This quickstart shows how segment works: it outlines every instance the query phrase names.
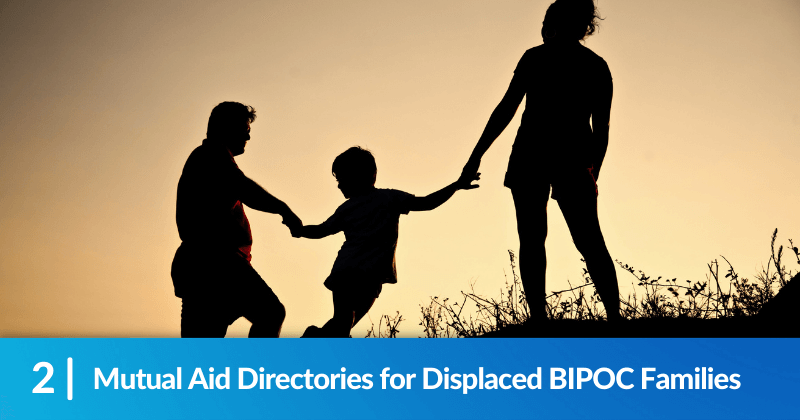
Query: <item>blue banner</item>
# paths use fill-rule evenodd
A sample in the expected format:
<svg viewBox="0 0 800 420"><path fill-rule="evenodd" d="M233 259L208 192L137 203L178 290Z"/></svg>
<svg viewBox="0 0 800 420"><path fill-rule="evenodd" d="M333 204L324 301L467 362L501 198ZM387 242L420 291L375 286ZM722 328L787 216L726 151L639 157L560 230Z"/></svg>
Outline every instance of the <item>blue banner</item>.
<svg viewBox="0 0 800 420"><path fill-rule="evenodd" d="M387 419L425 418L448 419L489 418L611 418L615 419L668 418L734 419L739 418L797 418L800 364L797 359L799 339L575 339L0 339L0 415L4 419L80 419L103 418L134 419L308 418Z"/></svg>

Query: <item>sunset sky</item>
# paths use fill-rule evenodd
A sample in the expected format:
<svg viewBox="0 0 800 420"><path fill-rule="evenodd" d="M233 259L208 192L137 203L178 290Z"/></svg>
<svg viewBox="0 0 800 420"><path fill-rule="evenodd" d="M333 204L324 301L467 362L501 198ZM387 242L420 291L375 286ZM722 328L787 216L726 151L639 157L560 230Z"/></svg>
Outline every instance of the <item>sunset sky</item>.
<svg viewBox="0 0 800 420"><path fill-rule="evenodd" d="M0 336L176 337L180 334L180 300L174 296L169 271L179 240L174 218L177 181L188 154L203 140L210 109L230 99L254 106L257 112L246 154L235 158L243 172L286 203L308 224L323 222L344 200L330 171L333 158L353 144L372 149L378 164L377 186L425 195L455 181L525 49L541 44L540 27L549 1L367 1L162 2L4 1L0 7ZM607 60L615 82L609 147L599 184L599 218L612 257L657 276L703 280L708 262L724 255L742 275L752 276L768 259L770 233L778 227L780 244L800 243L800 175L800 1L684 1L602 0L597 4L605 21L585 45ZM481 188L459 192L438 210L401 216L397 255L398 285L387 285L369 314L352 332L359 337L383 314L402 313L401 336L421 336L419 306L434 296L457 298L473 281L477 292L497 297L510 271L507 251L519 249L511 194L502 182L521 111L483 159ZM247 209L254 237L253 264L288 309L282 335L295 338L310 324L322 325L332 314L331 293L322 285L345 237L341 234L321 240L293 239L279 217ZM582 266L556 202L549 201L548 291L581 282ZM229 328L228 337L246 336L250 324L242 318ZM633 276L618 269L623 295L628 293Z"/></svg>

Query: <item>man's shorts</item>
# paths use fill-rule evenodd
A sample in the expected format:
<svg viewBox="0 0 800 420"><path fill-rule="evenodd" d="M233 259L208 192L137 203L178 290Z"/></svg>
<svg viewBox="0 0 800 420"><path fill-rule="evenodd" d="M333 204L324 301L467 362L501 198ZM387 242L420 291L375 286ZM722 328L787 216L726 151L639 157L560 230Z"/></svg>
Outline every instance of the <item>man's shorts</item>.
<svg viewBox="0 0 800 420"><path fill-rule="evenodd" d="M248 261L235 254L212 253L198 250L182 245L177 251L172 267L172 276L177 296L183 298L182 318L202 322L212 322L230 325L238 318L244 316L252 322L277 305L281 305L279 299Z"/></svg>

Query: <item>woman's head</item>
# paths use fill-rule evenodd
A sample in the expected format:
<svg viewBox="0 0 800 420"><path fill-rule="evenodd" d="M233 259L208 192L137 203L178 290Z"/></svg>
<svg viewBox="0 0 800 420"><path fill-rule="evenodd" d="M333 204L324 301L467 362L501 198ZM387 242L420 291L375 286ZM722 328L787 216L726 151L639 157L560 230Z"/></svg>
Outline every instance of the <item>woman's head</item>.
<svg viewBox="0 0 800 420"><path fill-rule="evenodd" d="M541 32L544 42L556 40L565 41L575 41L582 40L586 37L592 35L595 31L599 23L599 16L593 0L557 0L548 7L544 20Z"/></svg>

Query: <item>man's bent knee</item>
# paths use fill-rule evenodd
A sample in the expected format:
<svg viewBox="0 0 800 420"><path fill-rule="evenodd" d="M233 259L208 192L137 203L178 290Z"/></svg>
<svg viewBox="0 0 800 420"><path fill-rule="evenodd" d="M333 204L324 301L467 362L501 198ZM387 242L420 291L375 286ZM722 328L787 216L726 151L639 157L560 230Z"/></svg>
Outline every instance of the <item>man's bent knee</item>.
<svg viewBox="0 0 800 420"><path fill-rule="evenodd" d="M286 311L284 305L279 301L270 301L256 300L246 311L244 315L247 320L254 324L267 325L282 325L286 317Z"/></svg>
<svg viewBox="0 0 800 420"><path fill-rule="evenodd" d="M285 307L282 303L278 302L274 305L272 317L277 322L283 323L286 317L286 312Z"/></svg>

